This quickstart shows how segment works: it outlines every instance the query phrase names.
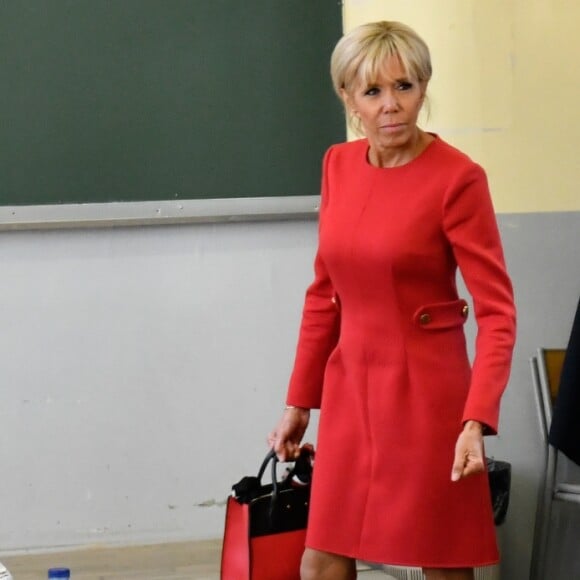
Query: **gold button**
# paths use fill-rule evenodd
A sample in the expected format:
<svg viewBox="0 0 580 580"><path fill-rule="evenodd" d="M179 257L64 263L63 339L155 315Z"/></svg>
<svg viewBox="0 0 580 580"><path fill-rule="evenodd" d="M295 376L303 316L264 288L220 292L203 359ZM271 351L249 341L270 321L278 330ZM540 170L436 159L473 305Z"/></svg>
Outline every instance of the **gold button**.
<svg viewBox="0 0 580 580"><path fill-rule="evenodd" d="M420 314L419 321L421 325L425 325L431 322L431 315L427 313Z"/></svg>
<svg viewBox="0 0 580 580"><path fill-rule="evenodd" d="M468 317L469 311L469 307L467 304L463 306L462 311L462 316L466 318Z"/></svg>

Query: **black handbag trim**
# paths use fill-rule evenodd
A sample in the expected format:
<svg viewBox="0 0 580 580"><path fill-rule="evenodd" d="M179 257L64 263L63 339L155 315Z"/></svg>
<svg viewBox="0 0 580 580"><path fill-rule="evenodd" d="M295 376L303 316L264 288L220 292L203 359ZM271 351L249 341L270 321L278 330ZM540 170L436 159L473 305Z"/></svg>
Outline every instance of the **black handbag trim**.
<svg viewBox="0 0 580 580"><path fill-rule="evenodd" d="M305 529L307 524L310 495L310 487L302 488L295 488L289 487L278 491L277 495L267 494L252 501L249 506L250 514L250 537L256 537Z"/></svg>
<svg viewBox="0 0 580 580"><path fill-rule="evenodd" d="M488 476L490 488L494 520L495 525L500 525L505 521L509 505L511 482L511 463L490 458L486 458Z"/></svg>
<svg viewBox="0 0 580 580"><path fill-rule="evenodd" d="M273 449L268 453L262 463L256 477L245 477L232 487L234 498L240 503L249 505L250 538L305 529L307 522L310 497L310 486L312 471L312 454L310 450L303 448L299 457L292 468L283 481L277 481L277 469L278 459ZM272 483L263 485L262 478L269 463L271 467L271 475Z"/></svg>

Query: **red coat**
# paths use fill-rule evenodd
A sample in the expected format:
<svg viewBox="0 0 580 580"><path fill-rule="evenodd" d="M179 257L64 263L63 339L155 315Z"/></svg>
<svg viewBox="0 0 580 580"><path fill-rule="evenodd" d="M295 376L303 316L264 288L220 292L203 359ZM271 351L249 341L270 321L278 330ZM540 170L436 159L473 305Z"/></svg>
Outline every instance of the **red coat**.
<svg viewBox="0 0 580 580"><path fill-rule="evenodd" d="M506 273L500 239L484 171L463 154L437 137L417 159L396 168L375 168L366 162L367 140L331 146L324 159L319 248L315 262L315 280L307 291L296 357L287 399L288 404L321 409L307 543L308 547L372 561L404 565L440 567L475 566L497 562L498 556L486 473L452 483L450 478L455 442L465 419L482 421L493 434L497 429L500 399L507 383L515 333L515 314L511 284ZM478 328L475 360L471 370L467 355L463 326L467 316L466 303L458 297L455 278L458 265L472 297Z"/></svg>

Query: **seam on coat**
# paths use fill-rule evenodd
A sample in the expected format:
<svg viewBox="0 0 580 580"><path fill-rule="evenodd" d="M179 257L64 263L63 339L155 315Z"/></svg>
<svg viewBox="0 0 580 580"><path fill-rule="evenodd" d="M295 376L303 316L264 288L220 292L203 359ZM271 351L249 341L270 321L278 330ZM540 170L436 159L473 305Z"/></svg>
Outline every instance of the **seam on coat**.
<svg viewBox="0 0 580 580"><path fill-rule="evenodd" d="M368 446L371 452L370 454L369 477L367 478L366 491L366 495L364 499L364 508L362 511L363 514L359 528L358 551L361 552L362 547L362 543L369 504L370 489L374 470L374 459L372 435L370 427L369 398L369 368L368 353L366 349L364 351L365 373L365 390L363 400L363 406L364 420L366 431L365 435L368 442Z"/></svg>

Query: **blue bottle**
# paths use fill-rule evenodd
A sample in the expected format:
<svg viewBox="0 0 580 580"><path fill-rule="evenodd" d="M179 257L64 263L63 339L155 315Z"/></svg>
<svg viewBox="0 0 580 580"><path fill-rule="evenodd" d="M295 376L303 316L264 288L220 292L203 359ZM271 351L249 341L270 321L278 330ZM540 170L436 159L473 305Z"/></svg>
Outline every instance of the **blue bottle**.
<svg viewBox="0 0 580 580"><path fill-rule="evenodd" d="M48 570L48 580L70 580L70 568L52 568Z"/></svg>

